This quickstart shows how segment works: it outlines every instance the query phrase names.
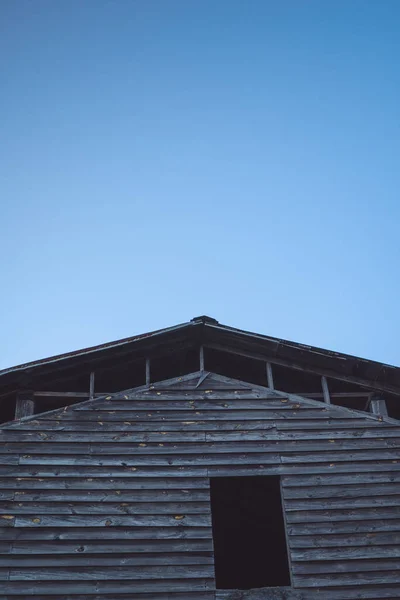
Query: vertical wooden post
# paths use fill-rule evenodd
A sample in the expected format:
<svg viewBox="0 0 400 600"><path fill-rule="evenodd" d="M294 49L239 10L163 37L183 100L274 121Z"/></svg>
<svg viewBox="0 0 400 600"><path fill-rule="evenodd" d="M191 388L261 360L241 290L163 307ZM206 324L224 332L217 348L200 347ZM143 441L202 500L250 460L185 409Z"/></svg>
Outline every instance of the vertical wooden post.
<svg viewBox="0 0 400 600"><path fill-rule="evenodd" d="M371 400L370 407L372 413L376 415L384 416L388 416L388 413L385 399L381 398L377 396L373 396Z"/></svg>
<svg viewBox="0 0 400 600"><path fill-rule="evenodd" d="M331 400L329 390L327 379L324 375L323 377L322 375L321 380L323 394L324 402L328 404L331 404Z"/></svg>
<svg viewBox="0 0 400 600"><path fill-rule="evenodd" d="M15 419L20 419L26 417L32 416L34 413L34 393L31 391L21 391L17 393L15 413Z"/></svg>
<svg viewBox="0 0 400 600"><path fill-rule="evenodd" d="M150 385L151 377L150 369L151 367L150 358L146 358L146 376L145 374L146 381L146 385Z"/></svg>
<svg viewBox="0 0 400 600"><path fill-rule="evenodd" d="M95 373L94 371L90 373L90 383L89 394L89 398L92 399L94 398L94 394L95 378Z"/></svg>
<svg viewBox="0 0 400 600"><path fill-rule="evenodd" d="M268 386L269 388L274 389L274 384L272 367L271 363L267 362L266 365L266 370Z"/></svg>
<svg viewBox="0 0 400 600"><path fill-rule="evenodd" d="M289 535L288 533L290 525L287 522L287 508L285 500L284 489L281 476L279 479L281 506L283 521L284 525L286 545L287 549L291 548L290 547L289 542ZM289 574L291 586L294 586L293 575L292 561L291 556L291 552L288 552L287 555L289 570Z"/></svg>
<svg viewBox="0 0 400 600"><path fill-rule="evenodd" d="M200 347L200 358L199 356L200 364L200 371L204 371L205 366L204 351L204 347L202 344Z"/></svg>

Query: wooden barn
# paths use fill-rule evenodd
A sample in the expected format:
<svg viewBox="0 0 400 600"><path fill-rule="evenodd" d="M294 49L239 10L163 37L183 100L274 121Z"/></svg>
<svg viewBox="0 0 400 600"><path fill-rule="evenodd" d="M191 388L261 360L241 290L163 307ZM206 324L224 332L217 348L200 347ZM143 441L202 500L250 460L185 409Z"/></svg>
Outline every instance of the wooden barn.
<svg viewBox="0 0 400 600"><path fill-rule="evenodd" d="M295 600L400 599L400 368L223 326L214 319L203 316L174 327L0 371L1 416L0 439L0 598L58 600Z"/></svg>

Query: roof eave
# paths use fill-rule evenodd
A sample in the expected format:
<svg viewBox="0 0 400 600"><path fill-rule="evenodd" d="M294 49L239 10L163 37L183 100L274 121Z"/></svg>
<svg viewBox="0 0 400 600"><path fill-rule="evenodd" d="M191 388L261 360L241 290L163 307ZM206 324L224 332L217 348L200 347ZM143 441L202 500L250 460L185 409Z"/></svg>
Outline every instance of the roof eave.
<svg viewBox="0 0 400 600"><path fill-rule="evenodd" d="M41 367L73 358L78 358L84 356L92 355L105 350L110 350L144 340L147 340L189 327L194 327L200 325L197 323L187 322L172 327L166 328L145 334L138 335L108 343L86 348L84 349L50 357L22 364L6 369L0 370L0 377L7 374L33 369L37 367Z"/></svg>

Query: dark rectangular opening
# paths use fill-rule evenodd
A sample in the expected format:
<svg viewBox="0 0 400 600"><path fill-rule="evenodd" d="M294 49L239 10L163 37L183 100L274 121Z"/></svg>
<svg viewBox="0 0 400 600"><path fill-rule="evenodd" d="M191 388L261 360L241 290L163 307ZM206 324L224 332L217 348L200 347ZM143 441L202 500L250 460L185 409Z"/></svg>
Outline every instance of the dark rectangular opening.
<svg viewBox="0 0 400 600"><path fill-rule="evenodd" d="M254 588L282 586L290 586L290 577L288 563L285 528L282 509L280 487L280 478L275 476L256 476L254 477L223 477L210 479L216 585L217 589L233 589L246 590Z"/></svg>

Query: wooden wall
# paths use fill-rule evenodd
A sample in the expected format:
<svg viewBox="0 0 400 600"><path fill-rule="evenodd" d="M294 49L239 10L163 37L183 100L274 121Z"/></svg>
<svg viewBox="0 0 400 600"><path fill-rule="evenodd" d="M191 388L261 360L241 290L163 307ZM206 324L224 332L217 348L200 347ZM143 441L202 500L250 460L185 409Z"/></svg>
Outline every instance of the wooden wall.
<svg viewBox="0 0 400 600"><path fill-rule="evenodd" d="M199 374L77 405L6 425L0 431L0 526L0 598L24 598L114 600L210 600L215 598L212 536L209 497L209 476L281 475L291 563L292 582L296 598L337 600L400 598L400 490L400 423L301 398L210 375L199 385ZM226 591L216 598L229 598Z"/></svg>

